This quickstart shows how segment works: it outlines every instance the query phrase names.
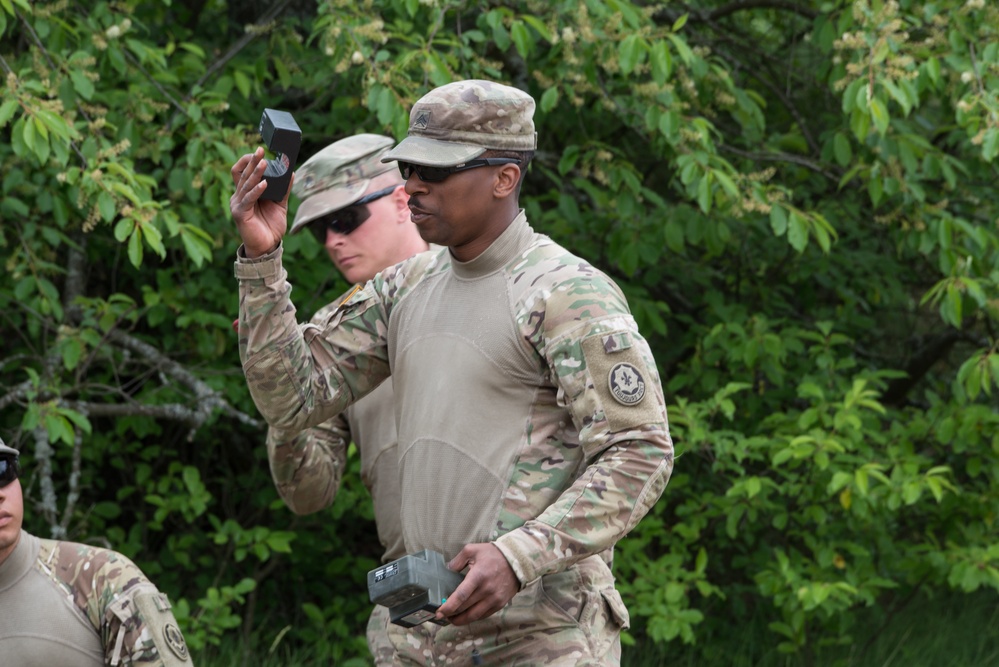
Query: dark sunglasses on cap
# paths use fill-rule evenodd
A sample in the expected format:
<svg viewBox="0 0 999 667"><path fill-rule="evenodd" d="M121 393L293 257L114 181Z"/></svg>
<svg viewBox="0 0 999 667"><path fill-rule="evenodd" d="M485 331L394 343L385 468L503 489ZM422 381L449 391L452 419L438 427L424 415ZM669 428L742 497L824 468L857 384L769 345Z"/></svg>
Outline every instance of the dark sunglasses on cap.
<svg viewBox="0 0 999 667"><path fill-rule="evenodd" d="M441 167L421 165L399 161L398 165L403 178L407 180L415 172L423 182L440 182L455 173L484 166L493 166L507 164L519 164L521 160L514 158L483 158L473 160L450 167Z"/></svg>
<svg viewBox="0 0 999 667"><path fill-rule="evenodd" d="M9 454L0 455L0 488L5 487L18 478L20 472L19 461L17 456Z"/></svg>
<svg viewBox="0 0 999 667"><path fill-rule="evenodd" d="M307 227L311 231L321 244L325 244L328 231L332 231L343 235L348 235L355 230L370 217L370 209L365 205L393 193L399 185L394 185L364 196L349 206L319 217L307 223Z"/></svg>

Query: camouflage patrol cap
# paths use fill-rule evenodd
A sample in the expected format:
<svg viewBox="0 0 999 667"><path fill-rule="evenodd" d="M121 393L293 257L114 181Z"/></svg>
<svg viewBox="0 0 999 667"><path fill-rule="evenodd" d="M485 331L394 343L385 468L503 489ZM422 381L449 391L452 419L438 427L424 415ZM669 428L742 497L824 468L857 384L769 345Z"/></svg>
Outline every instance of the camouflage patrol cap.
<svg viewBox="0 0 999 667"><path fill-rule="evenodd" d="M431 166L455 166L476 157L489 150L533 151L537 145L537 135L533 121L535 102L530 95L514 87L483 80L463 80L444 85L432 90L415 103L411 111L408 135L398 146L382 157L383 161L396 160Z"/></svg>
<svg viewBox="0 0 999 667"><path fill-rule="evenodd" d="M294 234L315 218L351 205L364 195L372 178L395 168L395 163L384 164L381 158L394 142L390 137L372 134L358 134L335 142L324 148L302 164L296 172L292 192L302 199L289 232Z"/></svg>
<svg viewBox="0 0 999 667"><path fill-rule="evenodd" d="M19 455L19 451L7 446L0 437L0 454L6 454Z"/></svg>

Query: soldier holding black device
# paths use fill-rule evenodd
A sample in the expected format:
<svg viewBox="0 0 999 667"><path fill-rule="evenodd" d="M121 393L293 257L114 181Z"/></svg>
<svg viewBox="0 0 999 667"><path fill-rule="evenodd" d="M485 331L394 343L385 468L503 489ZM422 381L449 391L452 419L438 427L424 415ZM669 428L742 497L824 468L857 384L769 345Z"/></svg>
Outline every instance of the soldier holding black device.
<svg viewBox="0 0 999 667"><path fill-rule="evenodd" d="M298 327L282 262L283 204L260 200L262 170L253 154L234 165L231 213L243 241L234 268L240 284L240 352L248 385L259 410L273 427L292 432L329 419L391 376L395 384L402 495L402 528L407 552L438 551L464 579L434 613L450 625L425 623L391 634L398 664L480 664L617 665L620 661L619 633L629 619L604 555L645 515L661 495L672 470L673 454L660 380L648 345L639 332L620 289L604 273L532 230L519 203L520 183L536 148L533 97L510 86L475 80L455 82L432 90L412 107L408 137L381 159L397 161L409 195L411 218L424 240L448 248L418 255L377 275L321 324Z"/></svg>

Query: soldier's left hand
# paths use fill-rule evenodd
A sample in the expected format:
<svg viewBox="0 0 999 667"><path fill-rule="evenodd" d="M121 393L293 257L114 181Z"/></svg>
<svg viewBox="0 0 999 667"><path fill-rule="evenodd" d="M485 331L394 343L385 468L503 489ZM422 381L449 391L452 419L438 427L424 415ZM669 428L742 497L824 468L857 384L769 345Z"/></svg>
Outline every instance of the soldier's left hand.
<svg viewBox="0 0 999 667"><path fill-rule="evenodd" d="M519 583L512 569L500 550L495 545L488 543L479 543L465 546L448 564L449 569L459 572L468 567L464 580L437 611L436 617L440 619L447 618L452 624L460 626L485 618L502 609L519 590Z"/></svg>

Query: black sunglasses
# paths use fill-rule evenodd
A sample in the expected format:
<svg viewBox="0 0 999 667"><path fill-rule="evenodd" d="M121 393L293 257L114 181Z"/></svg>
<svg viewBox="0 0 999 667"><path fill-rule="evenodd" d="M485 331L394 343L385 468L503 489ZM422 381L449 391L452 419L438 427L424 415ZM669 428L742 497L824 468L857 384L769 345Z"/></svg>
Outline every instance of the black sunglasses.
<svg viewBox="0 0 999 667"><path fill-rule="evenodd" d="M493 166L507 164L520 164L521 160L514 158L483 158L473 160L457 165L449 167L441 167L421 165L399 161L398 165L403 178L408 180L414 172L425 182L440 182L455 173L484 166Z"/></svg>
<svg viewBox="0 0 999 667"><path fill-rule="evenodd" d="M0 455L0 488L5 487L19 477L20 470L18 457L14 455Z"/></svg>
<svg viewBox="0 0 999 667"><path fill-rule="evenodd" d="M325 244L328 231L332 231L343 235L348 235L354 231L370 217L370 209L365 205L390 194L395 191L398 185L394 185L364 196L349 206L319 217L309 222L307 226L321 244Z"/></svg>

